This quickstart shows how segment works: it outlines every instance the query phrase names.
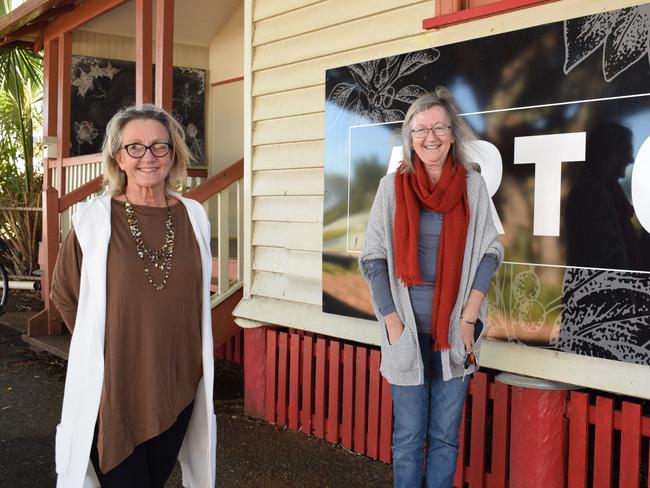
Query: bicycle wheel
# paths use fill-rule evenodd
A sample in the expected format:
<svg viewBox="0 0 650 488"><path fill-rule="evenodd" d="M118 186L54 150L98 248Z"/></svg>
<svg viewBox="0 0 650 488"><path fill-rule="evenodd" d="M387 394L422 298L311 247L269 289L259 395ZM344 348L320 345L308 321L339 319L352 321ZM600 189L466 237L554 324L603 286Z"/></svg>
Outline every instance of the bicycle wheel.
<svg viewBox="0 0 650 488"><path fill-rule="evenodd" d="M0 314L5 312L9 294L9 284L8 275L4 267L0 263L0 287L1 285L0 294Z"/></svg>

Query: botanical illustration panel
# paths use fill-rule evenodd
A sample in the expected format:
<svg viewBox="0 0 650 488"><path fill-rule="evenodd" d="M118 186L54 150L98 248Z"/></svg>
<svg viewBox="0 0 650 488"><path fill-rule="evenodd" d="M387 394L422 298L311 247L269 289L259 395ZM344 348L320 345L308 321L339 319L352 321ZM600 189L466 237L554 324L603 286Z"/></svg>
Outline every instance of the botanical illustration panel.
<svg viewBox="0 0 650 488"><path fill-rule="evenodd" d="M135 62L80 56L73 56L72 65L71 155L90 154L100 152L107 123L119 109L133 105L135 101ZM173 93L172 109L174 117L183 125L186 135L186 140L194 158L193 165L202 166L206 164L204 160L205 114L205 89L206 71L201 69L181 67L173 67Z"/></svg>

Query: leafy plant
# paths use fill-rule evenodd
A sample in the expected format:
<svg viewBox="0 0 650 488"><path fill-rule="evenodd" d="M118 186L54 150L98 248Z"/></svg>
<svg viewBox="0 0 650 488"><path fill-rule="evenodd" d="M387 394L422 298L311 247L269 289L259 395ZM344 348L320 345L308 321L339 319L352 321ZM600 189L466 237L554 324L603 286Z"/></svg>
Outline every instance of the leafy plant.
<svg viewBox="0 0 650 488"><path fill-rule="evenodd" d="M38 244L40 240L41 212L35 211L41 204L42 177L38 161L40 157L40 143L35 135L41 131L42 73L42 58L39 54L23 47L1 46L0 51L0 236L9 243L9 260L14 273L20 275L30 275L37 266ZM0 16L11 10L7 0L0 0Z"/></svg>

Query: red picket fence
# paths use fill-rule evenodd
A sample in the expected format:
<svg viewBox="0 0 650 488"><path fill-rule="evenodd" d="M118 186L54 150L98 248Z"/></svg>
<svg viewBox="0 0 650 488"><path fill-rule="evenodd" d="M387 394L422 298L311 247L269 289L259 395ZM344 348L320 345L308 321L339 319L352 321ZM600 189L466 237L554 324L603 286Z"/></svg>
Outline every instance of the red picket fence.
<svg viewBox="0 0 650 488"><path fill-rule="evenodd" d="M298 332L285 332L268 329L266 341L266 393L265 417L268 421L324 439L373 458L389 463L392 431L392 410L390 386L379 374L379 351L365 346L357 346L321 336L316 337Z"/></svg>
<svg viewBox="0 0 650 488"><path fill-rule="evenodd" d="M643 415L643 405L635 401L623 401L593 394L594 393L571 392L568 414L569 418L569 445L568 488L601 487L637 488L641 486L650 486L650 477L648 477L650 432L650 414Z"/></svg>
<svg viewBox="0 0 650 488"><path fill-rule="evenodd" d="M236 364L243 365L243 331L236 334L225 343L215 349L214 354L214 358L218 360L225 360L235 362Z"/></svg>
<svg viewBox="0 0 650 488"><path fill-rule="evenodd" d="M392 418L391 388L379 373L380 353L378 348L298 331L266 328L265 401L265 419L272 423L339 444L347 449L387 463L391 462ZM631 487L648 486L648 442L650 435L650 415L643 416L642 404L625 401L616 409L612 399L592 393L571 392L567 407L569 422L568 487ZM454 487L508 487L511 388L494 380L494 373L481 371L472 376L460 431L460 447Z"/></svg>

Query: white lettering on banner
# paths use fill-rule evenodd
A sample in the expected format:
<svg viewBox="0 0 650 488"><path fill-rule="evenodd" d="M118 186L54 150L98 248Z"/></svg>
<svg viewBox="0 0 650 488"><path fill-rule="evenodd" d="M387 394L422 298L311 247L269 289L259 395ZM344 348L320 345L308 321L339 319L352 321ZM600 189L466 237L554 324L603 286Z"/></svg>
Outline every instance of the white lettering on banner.
<svg viewBox="0 0 650 488"><path fill-rule="evenodd" d="M486 186L489 194L493 221L499 234L505 234L504 230L492 198L498 190L501 183L503 170L502 157L497 147L493 144L489 142L481 140L471 141L465 145L465 149L469 162L477 163L481 168L481 173L486 183Z"/></svg>
<svg viewBox="0 0 650 488"><path fill-rule="evenodd" d="M631 189L633 206L638 220L645 230L650 232L650 136L643 143L635 159L632 174Z"/></svg>
<svg viewBox="0 0 650 488"><path fill-rule="evenodd" d="M400 164L403 159L403 146L394 146L392 150L389 162L387 173L388 174L396 172Z"/></svg>
<svg viewBox="0 0 650 488"><path fill-rule="evenodd" d="M533 224L533 235L559 236L560 226L561 168L562 162L585 161L586 136L585 132L519 137L515 137L514 148L514 164L535 164Z"/></svg>

